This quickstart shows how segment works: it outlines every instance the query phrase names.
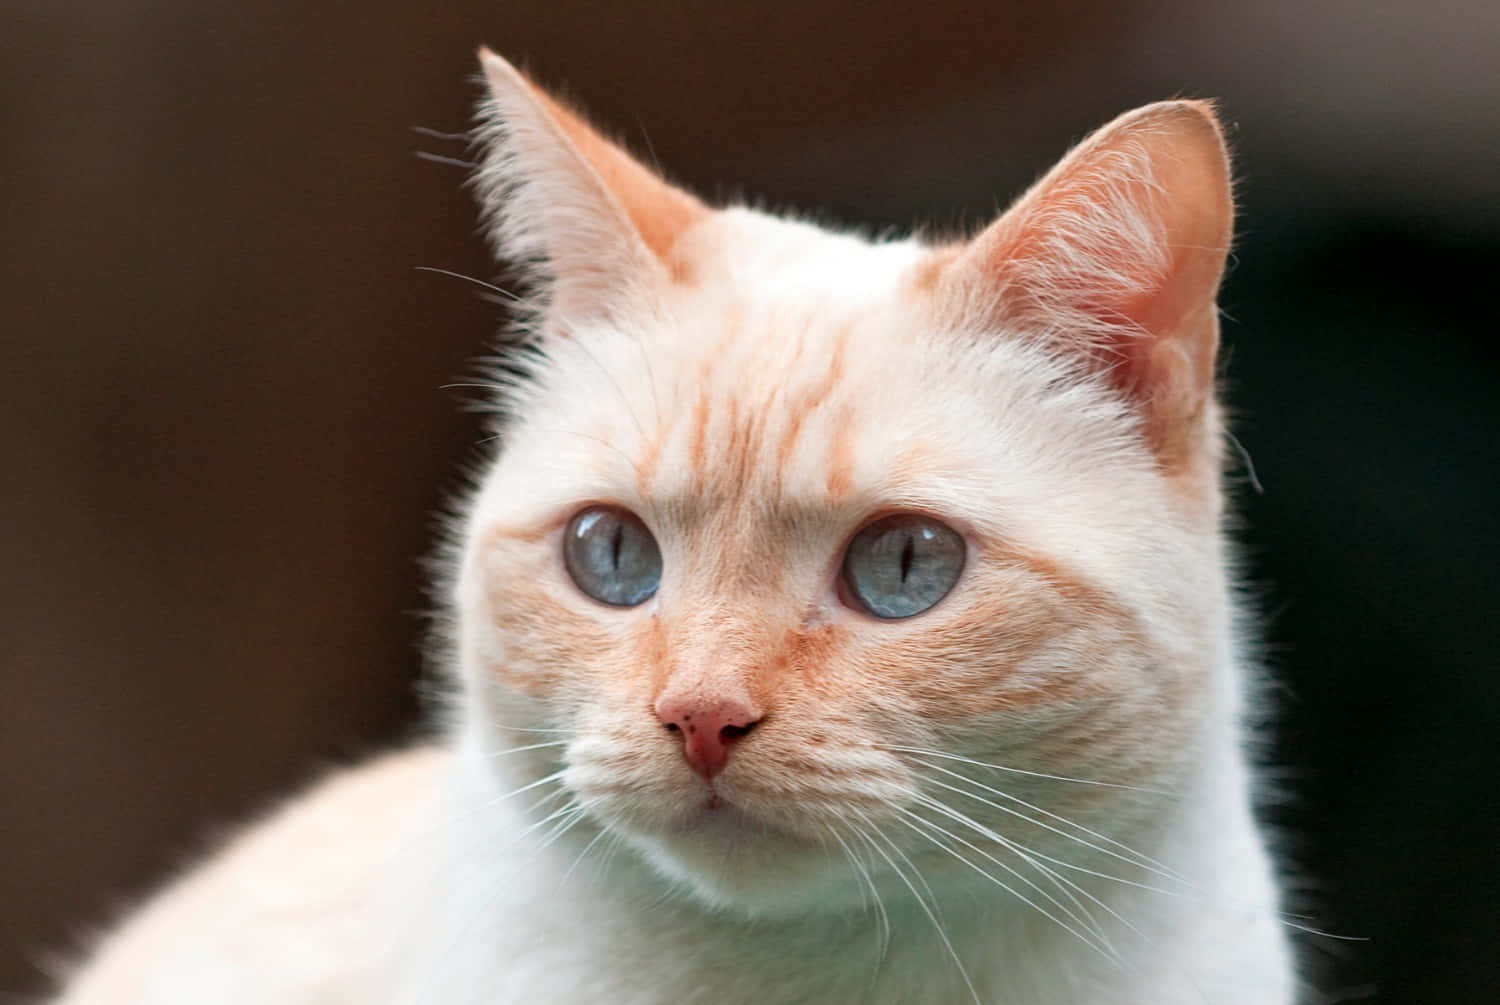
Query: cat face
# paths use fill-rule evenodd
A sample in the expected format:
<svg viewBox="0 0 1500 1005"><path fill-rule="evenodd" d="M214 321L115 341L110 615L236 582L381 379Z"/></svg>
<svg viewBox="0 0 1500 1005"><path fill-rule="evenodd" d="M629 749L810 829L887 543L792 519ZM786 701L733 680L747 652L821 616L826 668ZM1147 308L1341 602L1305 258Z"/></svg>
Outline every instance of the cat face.
<svg viewBox="0 0 1500 1005"><path fill-rule="evenodd" d="M1092 140L1002 220L967 245L875 244L743 209L713 211L656 179L492 56L487 62L500 132L482 180L504 245L544 263L536 337L544 358L513 395L503 451L478 492L468 523L458 592L464 677L473 724L493 750L525 745L549 729L560 743L504 770L559 780L592 820L623 837L664 875L711 903L765 915L843 904L876 874L925 860L923 876L963 873L963 856L1021 847L1083 863L1094 853L1058 833L1057 819L1118 834L1149 824L1174 776L1193 755L1224 632L1216 536L1212 297L1219 273L1171 246L1182 226L1152 196L1205 143L1219 204L1218 258L1227 239L1227 195L1217 134L1203 110L1179 107ZM1169 148L1154 165L1151 136Z"/></svg>

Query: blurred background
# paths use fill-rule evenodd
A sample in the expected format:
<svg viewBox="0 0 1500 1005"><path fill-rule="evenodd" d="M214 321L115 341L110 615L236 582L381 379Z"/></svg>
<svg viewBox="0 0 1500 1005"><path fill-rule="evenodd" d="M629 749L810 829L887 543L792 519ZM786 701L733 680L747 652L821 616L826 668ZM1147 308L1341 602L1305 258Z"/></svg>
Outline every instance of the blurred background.
<svg viewBox="0 0 1500 1005"><path fill-rule="evenodd" d="M1298 940L1324 1001L1477 1002L1500 1000L1500 449L1500 309L1500 10L1492 0L1199 2L938 4L765 0L755 5L532 0L369 3L7 0L0 7L0 473L0 991L22 996L44 988L47 959L232 823L313 774L417 730L423 572L436 512L484 435L454 389L501 319L470 285L414 266L492 278L464 186L465 144L411 130L464 131L475 95L473 47L485 41L579 98L598 120L707 196L745 196L883 227L982 221L1091 128L1138 103L1175 95L1219 97L1238 152L1242 231L1225 292L1227 385L1258 480L1235 471L1249 583L1261 608L1278 712L1268 759L1283 800L1269 810L1315 926L1369 941Z"/></svg>

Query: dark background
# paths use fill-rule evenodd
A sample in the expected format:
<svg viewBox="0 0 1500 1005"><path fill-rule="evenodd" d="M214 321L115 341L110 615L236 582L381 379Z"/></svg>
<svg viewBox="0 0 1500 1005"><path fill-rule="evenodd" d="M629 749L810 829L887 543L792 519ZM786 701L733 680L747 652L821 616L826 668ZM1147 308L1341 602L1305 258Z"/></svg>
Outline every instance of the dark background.
<svg viewBox="0 0 1500 1005"><path fill-rule="evenodd" d="M454 389L500 319L465 283L412 268L425 265L491 277L459 168L416 158L417 150L463 159L465 146L409 131L467 127L475 44L485 40L581 98L594 115L709 196L744 195L882 226L983 220L1086 131L1139 102L1176 95L1221 97L1238 152L1242 236L1225 293L1228 388L1264 494L1237 470L1250 582L1261 606L1279 716L1271 762L1288 800L1273 811L1317 926L1370 941L1300 940L1328 998L1450 1003L1500 1000L1500 632L1496 275L1500 249L1500 14L1492 0L1328 2L932 5L814 0L736 5L561 1L413 3L5 0L0 15L0 751L0 993L37 991L50 953L278 791L415 728L423 599L420 566L436 511L483 434Z"/></svg>

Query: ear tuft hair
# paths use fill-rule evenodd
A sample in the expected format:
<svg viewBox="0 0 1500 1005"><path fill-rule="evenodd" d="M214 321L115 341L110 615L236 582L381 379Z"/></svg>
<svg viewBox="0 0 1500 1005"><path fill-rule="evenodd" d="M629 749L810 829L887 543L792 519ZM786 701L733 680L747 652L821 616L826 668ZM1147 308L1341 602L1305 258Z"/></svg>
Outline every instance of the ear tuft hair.
<svg viewBox="0 0 1500 1005"><path fill-rule="evenodd" d="M612 314L638 302L654 282L670 281L676 273L671 251L681 233L709 213L695 197L664 182L493 52L481 48L479 56L488 86L488 98L480 107L478 136L486 151L473 183L482 206L484 222L497 255L515 263L539 300L537 310L573 319Z"/></svg>
<svg viewBox="0 0 1500 1005"><path fill-rule="evenodd" d="M1211 400L1218 331L1215 297L1231 239L1233 213L1227 154L1212 106L1206 102L1178 101L1154 104L1124 115L1086 139L960 253L946 252L934 289L949 323L968 331L1005 330L1037 338L1107 374L1137 407L1160 460L1170 468L1197 457L1207 441L1204 418Z"/></svg>

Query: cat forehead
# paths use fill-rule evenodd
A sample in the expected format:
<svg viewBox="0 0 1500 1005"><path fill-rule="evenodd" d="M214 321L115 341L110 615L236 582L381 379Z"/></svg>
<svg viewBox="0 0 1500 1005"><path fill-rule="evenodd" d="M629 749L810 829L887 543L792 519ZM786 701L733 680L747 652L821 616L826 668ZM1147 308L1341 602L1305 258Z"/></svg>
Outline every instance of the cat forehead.
<svg viewBox="0 0 1500 1005"><path fill-rule="evenodd" d="M857 502L862 497L890 493L894 486L923 481L922 469L940 458L938 416L919 417L913 367L922 351L907 341L899 321L858 311L836 313L791 302L738 302L695 305L643 329L586 332L554 353L553 389L517 434L547 452L559 485L569 481L587 494L607 495L649 508L702 515L754 501L756 510L806 513Z"/></svg>
<svg viewBox="0 0 1500 1005"><path fill-rule="evenodd" d="M937 324L917 282L932 252L913 241L876 243L745 210L728 210L692 230L675 250L689 266L648 312L567 326L567 337L551 340L537 393L523 402L501 463L507 507L543 519L587 500L615 502L646 513L671 512L697 524L746 507L766 515L843 514L886 507L927 509L979 523L993 516L996 486L1017 499L1054 497L1072 462L1098 468L1082 451L1056 449L1069 442L1098 444L1116 416L1096 421L1078 388L1060 409L1052 400L1058 373L1049 356L1020 338L966 338Z"/></svg>
<svg viewBox="0 0 1500 1005"><path fill-rule="evenodd" d="M639 327L590 328L555 346L540 388L510 432L487 494L508 523L540 526L587 502L609 502L699 528L754 514L762 530L826 519L841 523L877 509L919 509L978 525L1004 520L1005 501L1044 500L1051 511L1077 470L1096 478L1101 465L1081 450L1060 450L1071 429L1092 421L1085 401L1053 402L1046 392L1046 363L1018 343L992 347L979 358L947 348L949 332L922 329L922 317L875 309L832 314L783 302L756 302L685 314ZM1079 429L1080 445L1097 444L1100 435Z"/></svg>
<svg viewBox="0 0 1500 1005"><path fill-rule="evenodd" d="M911 272L930 252L914 240L874 242L855 234L840 234L806 222L773 216L747 208L733 208L714 213L684 234L671 252L675 260L685 264L680 294L733 295L765 305L779 302L821 304L829 309L858 308L896 295Z"/></svg>
<svg viewBox="0 0 1500 1005"><path fill-rule="evenodd" d="M761 501L784 500L794 509L848 501L866 483L860 457L875 451L892 463L878 478L885 486L922 461L921 443L933 432L917 423L884 423L881 417L915 391L913 364L938 363L921 343L925 318L909 293L910 277L928 252L913 242L878 244L745 210L726 211L685 239L678 251L691 264L685 279L662 291L649 313L578 328L551 353L553 393L538 411L585 424L595 441L598 468L633 467L634 490L644 499L711 500L752 496Z"/></svg>

